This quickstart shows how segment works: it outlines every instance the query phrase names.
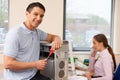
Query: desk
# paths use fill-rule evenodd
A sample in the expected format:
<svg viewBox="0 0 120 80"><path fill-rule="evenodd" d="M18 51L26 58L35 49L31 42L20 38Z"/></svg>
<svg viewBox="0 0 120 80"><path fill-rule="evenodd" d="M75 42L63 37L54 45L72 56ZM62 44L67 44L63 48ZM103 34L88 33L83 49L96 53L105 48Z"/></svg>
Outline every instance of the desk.
<svg viewBox="0 0 120 80"><path fill-rule="evenodd" d="M69 76L68 80L89 80L87 78L82 76L77 76L75 75L70 77Z"/></svg>
<svg viewBox="0 0 120 80"><path fill-rule="evenodd" d="M71 72L73 71L68 71L68 80L88 80L86 77L82 76L77 76L76 72L78 72L79 71ZM85 72L80 71L80 75L81 75Z"/></svg>

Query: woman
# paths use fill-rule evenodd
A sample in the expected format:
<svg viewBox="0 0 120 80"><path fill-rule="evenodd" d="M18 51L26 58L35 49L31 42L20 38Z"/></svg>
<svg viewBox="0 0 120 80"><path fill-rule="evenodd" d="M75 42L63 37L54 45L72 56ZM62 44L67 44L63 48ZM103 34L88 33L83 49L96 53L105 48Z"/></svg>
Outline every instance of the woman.
<svg viewBox="0 0 120 80"><path fill-rule="evenodd" d="M93 50L95 50L91 53L90 60L89 69L89 73L85 73L84 76L85 76L89 79L87 80L112 80L114 71L115 71L116 67L115 57L112 49L108 44L108 42L106 36L103 34L98 34L94 36L93 39ZM97 60L95 60L95 57L97 52L99 52Z"/></svg>

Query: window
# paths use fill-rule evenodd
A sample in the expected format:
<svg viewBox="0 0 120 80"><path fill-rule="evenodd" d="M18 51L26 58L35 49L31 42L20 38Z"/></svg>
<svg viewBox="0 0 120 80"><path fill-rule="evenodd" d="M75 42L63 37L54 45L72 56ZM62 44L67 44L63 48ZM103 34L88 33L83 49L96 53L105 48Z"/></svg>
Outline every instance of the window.
<svg viewBox="0 0 120 80"><path fill-rule="evenodd" d="M8 30L8 0L0 0L0 52L3 48L4 40L5 40L5 36Z"/></svg>
<svg viewBox="0 0 120 80"><path fill-rule="evenodd" d="M65 21L64 26L65 26L64 33L64 39L67 40L71 41L73 46L73 50L84 50L82 51L90 50L90 49L92 45L92 38L95 34L102 33L106 35L108 39L110 45L111 43L112 45L112 36L113 20L112 22L113 18L113 11L114 5L113 0L65 0L65 10L64 23Z"/></svg>

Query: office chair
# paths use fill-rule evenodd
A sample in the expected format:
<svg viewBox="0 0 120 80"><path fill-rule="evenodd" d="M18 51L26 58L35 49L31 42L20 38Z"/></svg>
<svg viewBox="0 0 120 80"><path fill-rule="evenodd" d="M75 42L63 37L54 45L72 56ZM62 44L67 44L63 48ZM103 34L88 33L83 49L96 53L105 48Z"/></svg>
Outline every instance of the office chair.
<svg viewBox="0 0 120 80"><path fill-rule="evenodd" d="M113 77L113 80L120 80L120 62L119 65L116 70Z"/></svg>

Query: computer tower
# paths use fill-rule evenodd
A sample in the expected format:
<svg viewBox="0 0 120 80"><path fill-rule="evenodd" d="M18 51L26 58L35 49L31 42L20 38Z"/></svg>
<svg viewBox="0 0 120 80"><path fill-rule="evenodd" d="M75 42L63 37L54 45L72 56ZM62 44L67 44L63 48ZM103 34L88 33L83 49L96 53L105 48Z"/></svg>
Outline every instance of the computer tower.
<svg viewBox="0 0 120 80"><path fill-rule="evenodd" d="M55 51L49 58L47 61L48 62L46 67L45 70L39 72L42 72L40 73L50 78L52 79L50 80L67 80L68 76L68 52L69 50L68 45L68 41L63 41L62 47L56 50ZM46 42L41 42L40 45L40 59L43 59L48 57L50 49L51 49L51 44Z"/></svg>

